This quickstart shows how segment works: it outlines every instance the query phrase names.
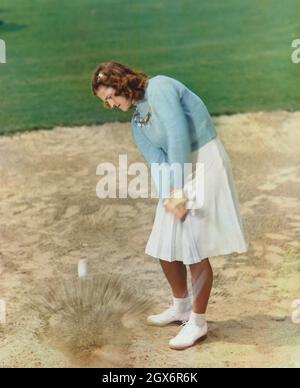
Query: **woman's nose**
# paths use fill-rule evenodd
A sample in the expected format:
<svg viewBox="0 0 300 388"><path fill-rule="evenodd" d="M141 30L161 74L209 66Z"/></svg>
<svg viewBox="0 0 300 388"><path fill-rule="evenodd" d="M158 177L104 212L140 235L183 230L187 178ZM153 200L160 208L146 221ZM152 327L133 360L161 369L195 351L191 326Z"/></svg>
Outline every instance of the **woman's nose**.
<svg viewBox="0 0 300 388"><path fill-rule="evenodd" d="M111 107L114 108L118 106L118 105L114 98L111 98L110 101Z"/></svg>

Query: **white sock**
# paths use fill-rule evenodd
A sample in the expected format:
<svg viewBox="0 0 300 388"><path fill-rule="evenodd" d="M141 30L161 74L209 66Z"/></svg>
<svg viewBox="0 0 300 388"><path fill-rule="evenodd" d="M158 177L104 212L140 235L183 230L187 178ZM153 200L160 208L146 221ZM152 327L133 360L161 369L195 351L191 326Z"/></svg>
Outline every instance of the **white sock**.
<svg viewBox="0 0 300 388"><path fill-rule="evenodd" d="M191 311L191 314L189 320L190 321L198 326L203 326L205 324L206 320L206 315L204 314L200 314L196 313L193 311Z"/></svg>
<svg viewBox="0 0 300 388"><path fill-rule="evenodd" d="M176 310L180 312L184 312L191 309L191 299L189 296L185 298L177 298L173 296L173 305Z"/></svg>

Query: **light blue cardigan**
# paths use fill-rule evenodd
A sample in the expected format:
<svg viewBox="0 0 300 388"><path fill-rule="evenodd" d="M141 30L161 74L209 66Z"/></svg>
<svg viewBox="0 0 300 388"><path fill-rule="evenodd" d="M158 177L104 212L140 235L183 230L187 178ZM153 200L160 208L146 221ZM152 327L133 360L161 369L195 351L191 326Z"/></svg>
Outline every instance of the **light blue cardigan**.
<svg viewBox="0 0 300 388"><path fill-rule="evenodd" d="M151 175L155 184L158 197L162 199L170 197L170 189L182 187L185 181L184 168L184 163L191 163L191 152L198 149L217 136L217 131L213 125L207 109L202 100L182 83L174 78L162 75L158 75L149 79L145 92L144 98L136 102L136 110L131 121L132 133L138 148L151 169ZM174 175L170 174L171 180L161 179L165 176L163 171L170 171L171 163L178 163L182 167L178 170L174 169ZM159 164L160 169L155 168L155 162Z"/></svg>

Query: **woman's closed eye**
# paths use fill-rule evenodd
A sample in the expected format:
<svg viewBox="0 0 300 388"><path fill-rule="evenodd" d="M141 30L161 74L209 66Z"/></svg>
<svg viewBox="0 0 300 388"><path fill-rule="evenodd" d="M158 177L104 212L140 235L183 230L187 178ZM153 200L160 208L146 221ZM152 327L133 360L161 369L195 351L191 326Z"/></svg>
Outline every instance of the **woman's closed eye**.
<svg viewBox="0 0 300 388"><path fill-rule="evenodd" d="M109 99L113 99L112 98L111 94L110 96L106 97L104 101L103 102L105 107L112 109L111 108L111 107L108 101Z"/></svg>

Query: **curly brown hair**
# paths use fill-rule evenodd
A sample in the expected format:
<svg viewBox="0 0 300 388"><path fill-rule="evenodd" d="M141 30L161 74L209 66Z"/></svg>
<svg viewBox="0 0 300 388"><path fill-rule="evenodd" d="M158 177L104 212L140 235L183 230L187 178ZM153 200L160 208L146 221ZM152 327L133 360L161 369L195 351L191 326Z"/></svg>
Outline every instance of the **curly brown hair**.
<svg viewBox="0 0 300 388"><path fill-rule="evenodd" d="M145 89L148 82L149 76L142 72L137 71L130 68L125 65L119 63L113 62L106 62L100 64L94 73L92 80L92 91L94 95L97 95L98 89L102 86L115 88L115 96L123 96L129 99L137 101L143 98L145 93ZM106 107L110 108L109 103L103 103Z"/></svg>

